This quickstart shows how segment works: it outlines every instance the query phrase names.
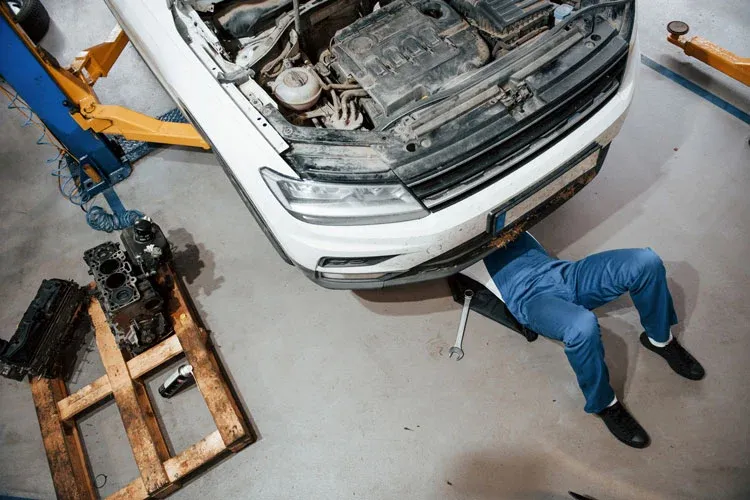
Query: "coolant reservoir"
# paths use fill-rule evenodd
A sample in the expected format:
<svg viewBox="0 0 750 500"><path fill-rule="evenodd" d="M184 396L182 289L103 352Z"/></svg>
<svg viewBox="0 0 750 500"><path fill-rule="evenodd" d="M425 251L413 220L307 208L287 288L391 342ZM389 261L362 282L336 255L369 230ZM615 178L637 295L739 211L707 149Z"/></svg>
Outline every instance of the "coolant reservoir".
<svg viewBox="0 0 750 500"><path fill-rule="evenodd" d="M319 80L308 68L300 67L295 67L284 70L271 85L274 93L280 103L289 108L301 111L309 109L315 105L321 95L322 89Z"/></svg>

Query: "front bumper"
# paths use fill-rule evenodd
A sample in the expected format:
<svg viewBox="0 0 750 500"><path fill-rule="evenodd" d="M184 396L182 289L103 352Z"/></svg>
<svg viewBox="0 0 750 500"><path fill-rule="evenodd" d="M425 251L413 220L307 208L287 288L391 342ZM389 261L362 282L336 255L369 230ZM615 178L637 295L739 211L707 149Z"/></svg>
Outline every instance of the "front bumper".
<svg viewBox="0 0 750 500"><path fill-rule="evenodd" d="M267 167L292 178L296 175L281 157L278 144L274 144L258 131L264 120L250 120L236 100L236 88L231 84L221 84L198 59L176 30L170 12L163 3L146 0L106 0L113 13L155 75L185 113L202 131L225 167L235 186L268 236L285 258L294 263L321 285L333 288L373 288L437 278L453 273L473 263L495 247L488 247L487 218L492 210L528 192L594 148L607 146L619 130L633 96L638 56L637 44L631 45L626 68L617 93L592 115L556 143L503 178L447 207L418 220L367 226L327 226L308 224L290 215L275 198L261 177L260 168ZM328 269L320 264L327 258L362 259L369 264ZM378 279L364 280L345 279L347 275L378 274ZM544 216L546 210L538 209L525 227ZM322 277L326 271L337 273L342 279L332 280ZM586 184L575 179L576 190ZM561 202L547 205L549 212Z"/></svg>
<svg viewBox="0 0 750 500"><path fill-rule="evenodd" d="M387 286L395 286L448 277L457 273L509 243L557 209L581 190L599 173L608 152L609 145L602 148L599 144L593 142L590 146L537 183L531 186L510 202L501 206L499 215L512 214L514 208L523 207L523 212L514 214L514 220L493 236L490 222L493 221L494 212L488 213L488 226L486 231L464 243L444 253L405 272L388 273L377 279L327 279L323 271L315 271L302 268L303 272L312 280L323 287L334 289L375 289ZM525 207L532 207L527 212Z"/></svg>

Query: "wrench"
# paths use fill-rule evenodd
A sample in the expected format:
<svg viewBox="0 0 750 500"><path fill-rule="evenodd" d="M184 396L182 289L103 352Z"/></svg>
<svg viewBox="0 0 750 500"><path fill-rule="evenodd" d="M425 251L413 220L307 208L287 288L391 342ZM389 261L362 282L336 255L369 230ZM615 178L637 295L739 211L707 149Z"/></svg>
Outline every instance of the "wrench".
<svg viewBox="0 0 750 500"><path fill-rule="evenodd" d="M457 361L461 360L464 356L464 353L462 349L462 344L468 316L470 309L470 303L474 295L472 290L467 289L464 293L464 303L458 330L456 341L453 347L450 348L449 353L450 353L449 358L452 358L453 354L457 354Z"/></svg>

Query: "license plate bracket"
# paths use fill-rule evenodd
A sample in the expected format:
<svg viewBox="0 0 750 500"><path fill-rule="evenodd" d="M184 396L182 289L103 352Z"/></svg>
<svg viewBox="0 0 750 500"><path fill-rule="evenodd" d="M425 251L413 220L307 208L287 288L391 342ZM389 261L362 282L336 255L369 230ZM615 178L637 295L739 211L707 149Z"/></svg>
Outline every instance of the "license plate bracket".
<svg viewBox="0 0 750 500"><path fill-rule="evenodd" d="M554 171L532 186L491 211L488 215L487 230L493 237L500 234L502 230L560 192L580 177L598 167L601 149L598 145L592 146Z"/></svg>

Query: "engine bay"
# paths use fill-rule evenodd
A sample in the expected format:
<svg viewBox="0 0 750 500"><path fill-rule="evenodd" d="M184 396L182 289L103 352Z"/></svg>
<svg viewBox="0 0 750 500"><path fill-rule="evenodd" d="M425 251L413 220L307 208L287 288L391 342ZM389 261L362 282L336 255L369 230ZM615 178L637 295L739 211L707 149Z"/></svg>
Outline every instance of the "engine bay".
<svg viewBox="0 0 750 500"><path fill-rule="evenodd" d="M314 0L302 3L296 17L292 0L241 0L237 1L177 0L181 5L185 24L203 25L205 36L226 64L225 74L238 75L237 81L250 79L264 91L289 123L296 126L341 130L384 130L400 112L464 81L489 63L533 41L555 25L556 17L580 7L580 1L536 0L396 0L375 2L371 0Z"/></svg>

